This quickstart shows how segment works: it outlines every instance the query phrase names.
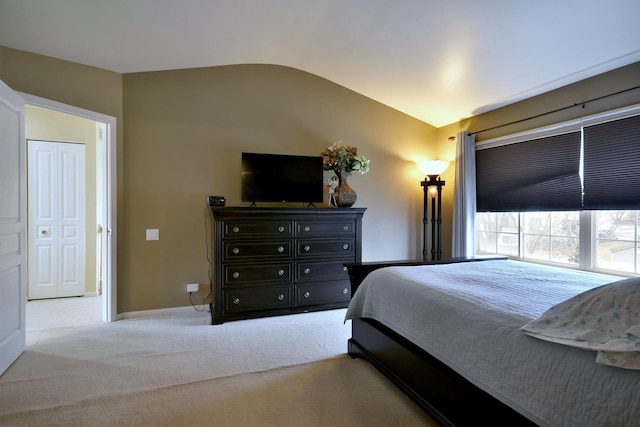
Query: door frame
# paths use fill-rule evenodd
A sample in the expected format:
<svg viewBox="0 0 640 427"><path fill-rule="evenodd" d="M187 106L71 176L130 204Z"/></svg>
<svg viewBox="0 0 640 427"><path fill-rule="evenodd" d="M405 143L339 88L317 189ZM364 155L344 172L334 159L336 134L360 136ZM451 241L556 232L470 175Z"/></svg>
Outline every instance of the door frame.
<svg viewBox="0 0 640 427"><path fill-rule="evenodd" d="M102 304L102 321L111 322L117 320L117 193L116 118L110 116L51 100L24 93L18 92L27 105L43 108L77 116L106 124L106 136L102 154L103 170L103 176L98 178L102 182L105 199L103 205L103 217L107 223L103 225L102 254L103 267L101 280L104 286Z"/></svg>

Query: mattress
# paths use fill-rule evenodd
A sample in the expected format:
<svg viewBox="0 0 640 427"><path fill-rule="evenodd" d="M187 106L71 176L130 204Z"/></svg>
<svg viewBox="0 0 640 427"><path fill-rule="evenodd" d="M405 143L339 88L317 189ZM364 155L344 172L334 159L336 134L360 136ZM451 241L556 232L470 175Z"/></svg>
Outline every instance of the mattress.
<svg viewBox="0 0 640 427"><path fill-rule="evenodd" d="M346 319L370 318L380 322L411 341L452 368L477 386L539 425L562 426L607 426L636 425L640 416L640 372L596 364L596 352L540 340L523 333L520 328L538 317L551 307L585 291L620 279L615 277L509 260L492 260L483 262L382 268L369 274L358 288L347 310Z"/></svg>

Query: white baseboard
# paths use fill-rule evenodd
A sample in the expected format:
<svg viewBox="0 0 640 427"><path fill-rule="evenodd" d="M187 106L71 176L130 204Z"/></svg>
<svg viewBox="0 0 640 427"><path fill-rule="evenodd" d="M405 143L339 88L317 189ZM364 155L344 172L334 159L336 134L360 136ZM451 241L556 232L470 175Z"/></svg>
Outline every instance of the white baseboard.
<svg viewBox="0 0 640 427"><path fill-rule="evenodd" d="M184 313L190 311L195 311L194 306L188 305L190 306L177 307L158 309L140 311L120 313L117 316L117 320L122 320L127 319L144 317L168 314ZM209 312L208 306L204 312Z"/></svg>

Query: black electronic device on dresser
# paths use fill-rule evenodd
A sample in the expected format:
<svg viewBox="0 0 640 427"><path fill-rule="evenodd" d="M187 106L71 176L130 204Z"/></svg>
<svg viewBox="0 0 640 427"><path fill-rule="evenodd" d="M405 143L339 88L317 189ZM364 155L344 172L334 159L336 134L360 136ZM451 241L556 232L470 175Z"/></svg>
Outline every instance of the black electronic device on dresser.
<svg viewBox="0 0 640 427"><path fill-rule="evenodd" d="M351 296L349 276L343 264L361 262L362 220L365 208L269 208L247 207L211 207L214 224L213 229L213 286L214 300L211 306L212 325L227 321L347 307Z"/></svg>

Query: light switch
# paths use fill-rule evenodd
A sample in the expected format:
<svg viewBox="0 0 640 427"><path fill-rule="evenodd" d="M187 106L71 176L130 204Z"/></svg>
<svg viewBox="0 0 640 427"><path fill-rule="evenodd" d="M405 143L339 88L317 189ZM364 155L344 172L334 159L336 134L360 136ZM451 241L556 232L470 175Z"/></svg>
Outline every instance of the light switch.
<svg viewBox="0 0 640 427"><path fill-rule="evenodd" d="M159 229L146 229L146 240L159 240Z"/></svg>

